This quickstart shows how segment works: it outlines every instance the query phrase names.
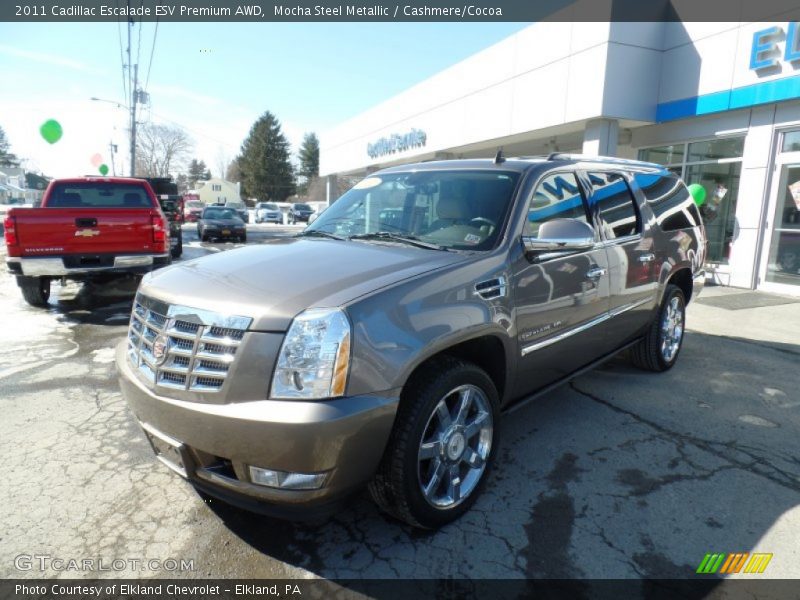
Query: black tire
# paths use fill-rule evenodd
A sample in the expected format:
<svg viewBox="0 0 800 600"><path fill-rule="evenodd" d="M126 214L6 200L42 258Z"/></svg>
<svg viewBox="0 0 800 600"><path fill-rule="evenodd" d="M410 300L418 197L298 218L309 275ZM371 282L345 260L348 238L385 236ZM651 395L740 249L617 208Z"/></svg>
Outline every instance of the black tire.
<svg viewBox="0 0 800 600"><path fill-rule="evenodd" d="M171 250L171 258L179 258L182 254L182 234L180 234L178 238L178 242Z"/></svg>
<svg viewBox="0 0 800 600"><path fill-rule="evenodd" d="M209 238L208 237L205 233L201 233L199 237L200 237L201 242L205 242L208 241Z"/></svg>
<svg viewBox="0 0 800 600"><path fill-rule="evenodd" d="M242 243L246 243L247 241L247 234L240 236L240 242Z"/></svg>
<svg viewBox="0 0 800 600"><path fill-rule="evenodd" d="M633 365L644 370L656 372L662 372L672 368L676 362L682 346L685 327L685 299L682 290L676 285L668 284L661 304L643 339L631 349L630 355ZM663 326L670 310L676 310L680 316L680 333L676 334L676 330L671 327L667 328ZM665 343L668 332L673 343ZM675 335L679 337L674 347Z"/></svg>
<svg viewBox="0 0 800 600"><path fill-rule="evenodd" d="M428 529L437 528L458 518L468 510L478 497L490 471L498 447L499 397L495 385L486 373L473 364L445 356L422 367L404 387L394 425L384 455L373 479L368 486L371 497L384 512L413 526ZM433 424L437 405L443 400L458 397L454 393L461 385L475 388L484 394L483 401L473 395L472 405L477 408L485 400L485 415L491 415L489 445L482 462L482 472L474 474L472 486L460 500L451 506L438 507L428 500L422 489L424 462L419 455L423 441ZM470 465L463 467L462 462L470 450L469 443L473 436L464 438L466 447L459 450L443 440L441 446L442 453L428 463L428 475L440 462L446 466L450 460L470 472ZM461 454L461 458L446 457L452 449ZM459 476L459 487L471 477L465 474L463 479ZM442 487L443 479L433 491ZM468 415L464 423L471 422Z"/></svg>
<svg viewBox="0 0 800 600"><path fill-rule="evenodd" d="M43 277L35 277L17 276L17 282L20 288L25 301L32 306L41 307L46 306L48 302L50 294L50 279Z"/></svg>

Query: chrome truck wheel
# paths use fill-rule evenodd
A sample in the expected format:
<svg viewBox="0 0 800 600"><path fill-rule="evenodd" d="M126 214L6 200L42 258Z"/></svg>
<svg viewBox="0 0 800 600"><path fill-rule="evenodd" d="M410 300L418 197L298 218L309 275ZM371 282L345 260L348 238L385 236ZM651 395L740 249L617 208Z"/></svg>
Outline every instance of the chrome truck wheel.
<svg viewBox="0 0 800 600"><path fill-rule="evenodd" d="M462 515L476 500L491 468L498 444L499 395L492 379L476 365L451 357L439 357L420 367L404 386L393 429L383 457L369 488L372 497L383 511L416 527L435 528L450 522Z"/></svg>

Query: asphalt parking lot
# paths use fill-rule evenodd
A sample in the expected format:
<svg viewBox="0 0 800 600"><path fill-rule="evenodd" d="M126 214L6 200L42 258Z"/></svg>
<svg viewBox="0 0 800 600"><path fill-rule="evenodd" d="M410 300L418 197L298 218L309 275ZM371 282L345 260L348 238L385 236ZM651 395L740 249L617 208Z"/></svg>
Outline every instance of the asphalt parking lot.
<svg viewBox="0 0 800 600"><path fill-rule="evenodd" d="M363 495L327 522L307 524L281 522L201 499L193 489L156 460L119 393L113 360L114 345L125 335L135 280L101 286L54 286L49 309L37 310L25 305L10 275L0 272L0 389L0 450L5 458L4 481L0 491L0 577L50 576L416 578L691 578L706 552L765 552L774 554L764 577L800 577L800 453L797 442L800 431L800 302L712 287L688 311L688 334L676 368L659 376L636 371L620 358L503 419L501 454L483 495L467 516L437 532L420 533L382 516ZM66 571L53 566L53 559L125 560L123 569ZM184 260L225 250L237 244L200 244L188 224ZM248 244L298 231L301 227L250 225ZM172 560L192 563L174 570ZM161 567L134 561L159 560Z"/></svg>

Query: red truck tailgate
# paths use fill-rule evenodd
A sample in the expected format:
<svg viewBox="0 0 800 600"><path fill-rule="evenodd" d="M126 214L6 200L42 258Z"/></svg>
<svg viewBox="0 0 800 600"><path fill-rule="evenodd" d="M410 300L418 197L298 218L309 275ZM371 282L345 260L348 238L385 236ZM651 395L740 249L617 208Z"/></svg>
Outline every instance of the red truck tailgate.
<svg viewBox="0 0 800 600"><path fill-rule="evenodd" d="M91 253L96 254L148 253L154 251L153 234L153 217L159 217L158 209L94 208L42 208L38 209L18 209L14 211L20 256L41 256Z"/></svg>

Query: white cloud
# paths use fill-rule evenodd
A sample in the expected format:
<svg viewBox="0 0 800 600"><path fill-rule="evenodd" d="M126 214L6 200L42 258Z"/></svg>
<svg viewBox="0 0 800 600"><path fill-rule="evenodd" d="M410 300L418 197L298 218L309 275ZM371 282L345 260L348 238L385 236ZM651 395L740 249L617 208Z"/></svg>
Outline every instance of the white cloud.
<svg viewBox="0 0 800 600"><path fill-rule="evenodd" d="M16 58L20 58L34 61L59 67L63 67L91 74L100 75L107 75L106 71L93 68L84 63L60 56L40 52L36 52L13 47L4 44L0 44L0 53Z"/></svg>

